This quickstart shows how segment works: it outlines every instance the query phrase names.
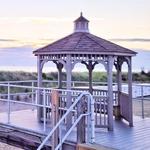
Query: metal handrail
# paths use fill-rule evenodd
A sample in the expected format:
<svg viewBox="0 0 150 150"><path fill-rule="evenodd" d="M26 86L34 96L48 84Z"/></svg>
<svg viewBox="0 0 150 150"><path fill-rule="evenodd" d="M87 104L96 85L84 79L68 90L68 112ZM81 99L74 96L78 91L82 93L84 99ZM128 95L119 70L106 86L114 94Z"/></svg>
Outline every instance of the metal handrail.
<svg viewBox="0 0 150 150"><path fill-rule="evenodd" d="M90 97L91 98L91 95L87 92L82 92L80 95L74 102L66 112L63 116L58 122L55 126L50 132L47 136L43 141L40 146L39 146L37 150L41 150L42 148L53 134L56 130L63 122L64 120L70 112L72 112L77 103L79 102L84 95L89 95ZM62 144L66 139L67 137L77 124L81 119L83 116L89 115L91 114L83 114L81 115L80 115L78 119L75 121L73 125L66 134L64 138L62 139L60 144L58 145L57 146L55 150L58 150ZM94 113L94 109L91 109L91 113L95 114ZM94 107L94 103L92 101L91 105ZM93 115L91 121L94 121L94 118ZM94 135L92 135L92 137L91 139L95 140L94 139ZM94 129L94 125L90 125L92 126L90 127ZM93 99L89 99L91 100Z"/></svg>
<svg viewBox="0 0 150 150"><path fill-rule="evenodd" d="M67 133L65 135L63 139L62 138L60 142L55 149L56 150L58 150L62 145L72 131L83 117L90 115L91 114L85 113L87 114L81 114L71 127Z"/></svg>
<svg viewBox="0 0 150 150"><path fill-rule="evenodd" d="M49 88L35 87L27 86L17 85L13 85L9 83L7 84L0 84L0 87L6 87L7 89L7 91L6 96L8 96L4 98L0 97L0 101L7 102L8 104L7 111L6 109L7 113L7 123L10 123L10 112L11 112L10 108L10 104L13 103L25 105L37 107L40 107L44 109L44 123L43 127L44 129L44 133L46 130L46 113L45 115L46 109L51 109L51 106L47 105L46 106L45 100L46 102L46 98L45 95L50 92L55 90L58 91L68 92L72 93L74 92L78 92L78 94L82 93L82 91L69 90L61 89L55 89ZM11 99L11 94L12 94L10 89L15 87L16 88L26 88L31 89L36 91L33 93L37 94L35 96L35 103L33 98L31 102L29 102L19 101ZM41 104L37 103L37 96L39 89L42 92L44 101L44 104ZM0 96L4 96L2 95L0 94ZM23 94L22 92L21 94ZM59 109L61 109L60 107Z"/></svg>

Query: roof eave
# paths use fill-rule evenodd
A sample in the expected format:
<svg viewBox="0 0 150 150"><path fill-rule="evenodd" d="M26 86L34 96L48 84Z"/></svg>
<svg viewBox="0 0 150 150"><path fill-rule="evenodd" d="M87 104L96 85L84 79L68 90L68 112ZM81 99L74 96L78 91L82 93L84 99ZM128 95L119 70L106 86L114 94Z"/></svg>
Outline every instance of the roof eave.
<svg viewBox="0 0 150 150"><path fill-rule="evenodd" d="M70 52L66 51L60 52L61 51L57 52L40 52L34 51L32 52L36 55L34 56L43 55L47 55L62 54L80 54L84 55L85 54L100 55L104 55L119 56L132 56L130 57L135 56L136 56L137 53L136 52L134 53L125 53L111 52L92 52L94 53L90 52L83 52L85 53L81 52Z"/></svg>

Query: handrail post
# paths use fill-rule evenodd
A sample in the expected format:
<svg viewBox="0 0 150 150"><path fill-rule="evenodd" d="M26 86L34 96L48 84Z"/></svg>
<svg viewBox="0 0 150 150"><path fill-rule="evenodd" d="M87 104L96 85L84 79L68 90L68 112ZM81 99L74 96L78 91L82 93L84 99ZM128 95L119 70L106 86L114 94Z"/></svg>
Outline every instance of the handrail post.
<svg viewBox="0 0 150 150"><path fill-rule="evenodd" d="M86 140L85 135L86 131L85 130L85 117L82 117L82 118L77 125L77 143L85 143ZM79 101L78 100L77 107L77 118L81 116L80 115L84 114L85 112L84 113L85 107L85 100L83 99L84 97L83 95Z"/></svg>
<svg viewBox="0 0 150 150"><path fill-rule="evenodd" d="M31 93L32 104L34 104L34 81L32 81L32 95ZM35 108L31 109L34 110L34 109Z"/></svg>
<svg viewBox="0 0 150 150"><path fill-rule="evenodd" d="M35 98L35 104L38 104L38 90L36 90L35 95L36 93Z"/></svg>
<svg viewBox="0 0 150 150"><path fill-rule="evenodd" d="M8 117L8 121L7 119L9 125L10 121L10 83L8 81L8 98L7 96L8 104L8 113L7 111L8 115L7 113Z"/></svg>
<svg viewBox="0 0 150 150"><path fill-rule="evenodd" d="M142 117L144 120L145 115L144 117L144 102L143 89L143 85L141 85L141 99L142 111Z"/></svg>
<svg viewBox="0 0 150 150"><path fill-rule="evenodd" d="M52 111L51 109L52 113L52 128L54 128L58 122L58 116L59 102L59 95L58 91L54 90L53 90L51 95L52 105ZM55 148L58 144L58 140L59 136L58 138L59 132L58 134L59 130L58 127L53 134L52 139L52 150L55 150Z"/></svg>
<svg viewBox="0 0 150 150"><path fill-rule="evenodd" d="M32 93L31 97L32 99L32 103L34 103L34 81L32 81Z"/></svg>
<svg viewBox="0 0 150 150"><path fill-rule="evenodd" d="M91 120L91 113L90 115L91 111L91 107L90 109L91 104L91 100L89 95L86 96L88 96L88 100L87 104L88 102L87 108L88 106L87 110L88 108L88 113L89 115L87 117L87 142L90 143L91 135L90 127L91 125L90 126Z"/></svg>
<svg viewBox="0 0 150 150"><path fill-rule="evenodd" d="M89 142L94 143L95 141L95 124L94 111L94 100L91 94L90 93L90 98L91 102L90 100L91 110L91 141Z"/></svg>
<svg viewBox="0 0 150 150"><path fill-rule="evenodd" d="M62 140L62 127L60 123L59 130L59 142L61 146L60 146L59 150L62 150L62 143L63 145Z"/></svg>
<svg viewBox="0 0 150 150"><path fill-rule="evenodd" d="M44 124L44 133L46 130L46 92L44 88L43 93L43 106L44 106L43 110L43 114L44 120L43 118Z"/></svg>

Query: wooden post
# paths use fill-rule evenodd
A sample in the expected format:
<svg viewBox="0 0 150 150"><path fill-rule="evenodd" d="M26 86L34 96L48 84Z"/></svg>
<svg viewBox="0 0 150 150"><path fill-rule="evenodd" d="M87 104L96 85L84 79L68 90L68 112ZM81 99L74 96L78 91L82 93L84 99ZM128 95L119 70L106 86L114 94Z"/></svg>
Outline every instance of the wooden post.
<svg viewBox="0 0 150 150"><path fill-rule="evenodd" d="M108 128L111 132L113 129L113 90L112 81L113 83L112 79L112 75L113 61L113 57L112 56L108 56L108 62L107 71L107 75L108 89Z"/></svg>
<svg viewBox="0 0 150 150"><path fill-rule="evenodd" d="M37 64L38 78L38 87L42 87L42 69L40 57L38 54L37 60ZM44 110L40 107L38 107L37 110L37 117L39 122L41 122L41 119L43 115L43 111L41 110ZM42 99L41 90L38 90L37 97L37 102L38 104L42 104Z"/></svg>
<svg viewBox="0 0 150 150"><path fill-rule="evenodd" d="M122 75L121 70L122 66L122 62L119 61L121 61L118 57L116 69L117 69L117 84L118 98L118 102L116 106L114 106L114 112L115 118L116 120L120 120L121 119L121 115L120 108L121 110L120 105L120 96L122 89Z"/></svg>
<svg viewBox="0 0 150 150"><path fill-rule="evenodd" d="M92 62L90 60L88 65L89 75L89 91L92 95L93 90L92 85L92 73L93 69Z"/></svg>
<svg viewBox="0 0 150 150"><path fill-rule="evenodd" d="M79 122L77 125L77 143L85 143L85 136L86 138L85 132L86 134L85 127L86 127L85 122L85 117L83 117ZM85 107L85 103L83 99L82 100L78 102L77 107L77 117L78 117L82 114L84 113Z"/></svg>
<svg viewBox="0 0 150 150"><path fill-rule="evenodd" d="M69 55L67 55L66 65L65 68L66 66L67 80L67 90L71 90L71 81L72 71L71 56ZM70 91L67 91L67 103L66 101L67 105L67 109L68 107L69 109L72 104L71 93ZM67 126L66 126L68 130L71 126L72 124L72 114L70 114L72 113L68 114L66 121L67 121Z"/></svg>
<svg viewBox="0 0 150 150"><path fill-rule="evenodd" d="M52 128L58 123L59 115L58 110L59 112L59 95L58 91L53 90L51 94L52 106ZM59 132L58 134L59 130L58 128L54 133L52 137L52 150L54 150L58 144L59 140Z"/></svg>
<svg viewBox="0 0 150 150"><path fill-rule="evenodd" d="M129 113L129 124L132 128L133 124L133 117L132 102L132 62L131 57L129 57L128 62L128 87L129 101L129 111L128 109Z"/></svg>
<svg viewBox="0 0 150 150"><path fill-rule="evenodd" d="M58 74L58 88L60 88L61 90L62 86L62 71L63 65L60 63L57 64Z"/></svg>

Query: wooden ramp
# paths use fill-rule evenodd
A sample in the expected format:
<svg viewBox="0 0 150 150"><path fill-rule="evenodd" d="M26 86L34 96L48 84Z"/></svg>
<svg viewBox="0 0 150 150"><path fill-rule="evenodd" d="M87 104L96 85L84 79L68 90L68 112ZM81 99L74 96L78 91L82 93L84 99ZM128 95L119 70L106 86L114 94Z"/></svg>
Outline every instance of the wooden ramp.
<svg viewBox="0 0 150 150"><path fill-rule="evenodd" d="M0 141L8 144L11 145L24 149L31 149L29 150L35 149L37 148L45 136L41 134L33 132L29 132L29 131L17 128L2 124L0 124ZM50 150L50 144L47 144L46 146L45 144L45 148L49 148Z"/></svg>
<svg viewBox="0 0 150 150"><path fill-rule="evenodd" d="M0 124L0 142L1 142L17 147L21 148L25 150L36 150L41 143L45 137L46 135L38 133L25 130L17 128L2 124ZM63 145L63 149L70 150L76 150L76 144L74 142L70 142L66 141ZM44 150L51 150L51 145L52 144L48 143L41 149Z"/></svg>

